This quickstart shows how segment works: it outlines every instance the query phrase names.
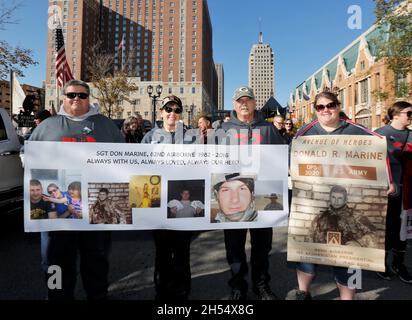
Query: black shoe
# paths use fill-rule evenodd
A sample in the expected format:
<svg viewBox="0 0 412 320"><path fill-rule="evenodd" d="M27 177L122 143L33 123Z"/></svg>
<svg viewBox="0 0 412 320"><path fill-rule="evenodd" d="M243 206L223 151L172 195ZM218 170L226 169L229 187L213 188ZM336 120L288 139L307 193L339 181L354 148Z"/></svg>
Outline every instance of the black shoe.
<svg viewBox="0 0 412 320"><path fill-rule="evenodd" d="M272 292L271 288L267 285L262 285L260 286L254 287L253 292L254 290L254 292L260 300L279 300L279 298Z"/></svg>
<svg viewBox="0 0 412 320"><path fill-rule="evenodd" d="M381 278L382 279L389 281L393 280L392 279L392 273L390 271L387 271L383 272L376 272L377 276Z"/></svg>
<svg viewBox="0 0 412 320"><path fill-rule="evenodd" d="M403 264L402 264L398 266L392 265L391 270L398 276L401 281L410 284L412 284L412 277L409 273L405 265Z"/></svg>
<svg viewBox="0 0 412 320"><path fill-rule="evenodd" d="M311 296L310 292L308 292L301 290L296 290L295 295L296 300L301 300L301 301L305 300L308 301L312 300L312 296Z"/></svg>
<svg viewBox="0 0 412 320"><path fill-rule="evenodd" d="M247 300L247 294L244 292L240 290L234 289L236 290L232 290L232 294L231 295L230 300L238 300L242 301Z"/></svg>

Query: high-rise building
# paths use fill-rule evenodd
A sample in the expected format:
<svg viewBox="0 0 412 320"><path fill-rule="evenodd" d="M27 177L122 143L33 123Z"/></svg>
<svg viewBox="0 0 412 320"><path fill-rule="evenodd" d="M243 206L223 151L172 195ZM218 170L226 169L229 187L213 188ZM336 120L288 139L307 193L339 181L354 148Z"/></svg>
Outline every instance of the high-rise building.
<svg viewBox="0 0 412 320"><path fill-rule="evenodd" d="M257 107L259 108L263 107L270 98L270 97L275 96L275 78L274 55L273 51L269 44L263 43L263 35L260 31L258 44L254 44L250 52L249 61L249 85L254 91L256 97Z"/></svg>
<svg viewBox="0 0 412 320"><path fill-rule="evenodd" d="M189 88L200 83L204 87L200 91L202 95L201 100L202 108L210 112L217 103L217 89L216 72L213 59L212 34L212 27L206 0L85 0L57 1L49 0L49 4L54 10L49 9L50 15L49 20L53 19L54 13L60 14L65 40L67 59L75 78L89 81L86 66L90 47L100 40L105 51L114 56L115 70L125 67L130 77L135 77L145 82L168 83ZM52 97L55 84L54 73L54 47L53 30L50 28L48 40L47 73L48 94Z"/></svg>
<svg viewBox="0 0 412 320"><path fill-rule="evenodd" d="M224 71L223 64L216 64L217 82L218 80L217 89L217 95L218 97L217 102L217 109L220 110L224 110Z"/></svg>

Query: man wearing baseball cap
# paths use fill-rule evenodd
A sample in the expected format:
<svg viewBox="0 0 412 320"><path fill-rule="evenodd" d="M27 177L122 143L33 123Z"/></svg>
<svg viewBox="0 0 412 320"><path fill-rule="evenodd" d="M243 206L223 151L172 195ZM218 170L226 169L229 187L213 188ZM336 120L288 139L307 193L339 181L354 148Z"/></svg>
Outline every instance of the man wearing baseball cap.
<svg viewBox="0 0 412 320"><path fill-rule="evenodd" d="M226 131L229 140L231 144L247 145L248 144L285 144L282 137L272 124L266 122L261 112L256 110L256 103L255 96L252 89L246 86L241 86L234 91L233 98L233 109L230 121L221 123L221 128ZM251 268L253 291L261 300L273 300L277 298L269 286L270 279L269 270L269 255L272 245L273 228L262 228L260 229L250 229L251 243ZM230 229L224 230L227 259L231 269L232 278L228 281L232 291L231 299L236 300L243 300L247 298L248 283L246 279L248 271L248 265L246 260L245 245L247 233L247 229Z"/></svg>

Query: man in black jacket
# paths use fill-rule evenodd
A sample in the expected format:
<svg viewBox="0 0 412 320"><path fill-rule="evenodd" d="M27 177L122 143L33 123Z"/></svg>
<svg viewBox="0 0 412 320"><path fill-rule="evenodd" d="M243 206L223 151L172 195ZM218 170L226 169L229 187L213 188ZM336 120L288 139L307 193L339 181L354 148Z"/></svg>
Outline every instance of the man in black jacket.
<svg viewBox="0 0 412 320"><path fill-rule="evenodd" d="M244 86L235 90L233 98L234 110L232 111L230 121L221 123L221 128L227 132L227 136L231 144L247 145L248 144L285 144L282 137L272 124L265 121L263 116L260 112L256 110L256 100L252 89L248 87ZM263 300L274 300L276 297L269 286L270 276L268 271L269 267L269 254L271 249L273 228L264 228L262 229L250 229L251 243L251 266L253 290L258 297ZM237 230L232 229L224 231L226 252L227 259L230 266L232 275L229 284L232 289L232 294L231 299L236 300L242 300L246 299L248 284L246 278L248 271L248 267L246 259L245 246L247 233L247 229L241 229Z"/></svg>

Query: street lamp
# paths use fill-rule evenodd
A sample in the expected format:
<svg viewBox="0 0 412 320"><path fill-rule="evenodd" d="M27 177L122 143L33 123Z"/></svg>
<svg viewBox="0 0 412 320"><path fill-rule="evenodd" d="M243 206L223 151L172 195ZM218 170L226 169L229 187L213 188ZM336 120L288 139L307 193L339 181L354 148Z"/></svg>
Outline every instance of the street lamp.
<svg viewBox="0 0 412 320"><path fill-rule="evenodd" d="M156 89L156 93L154 93L154 87L151 85L150 84L147 88L147 94L148 92L150 99L151 97L153 102L153 106L152 123L153 127L155 127L156 121L156 104L157 98L159 98L162 92L163 87L159 84L155 89Z"/></svg>
<svg viewBox="0 0 412 320"><path fill-rule="evenodd" d="M189 106L186 105L186 110L188 114L188 124L190 127L191 123L191 115L193 114L195 107L195 106L193 103Z"/></svg>

